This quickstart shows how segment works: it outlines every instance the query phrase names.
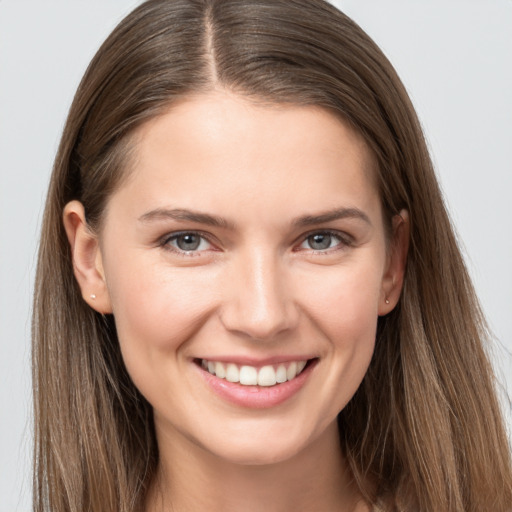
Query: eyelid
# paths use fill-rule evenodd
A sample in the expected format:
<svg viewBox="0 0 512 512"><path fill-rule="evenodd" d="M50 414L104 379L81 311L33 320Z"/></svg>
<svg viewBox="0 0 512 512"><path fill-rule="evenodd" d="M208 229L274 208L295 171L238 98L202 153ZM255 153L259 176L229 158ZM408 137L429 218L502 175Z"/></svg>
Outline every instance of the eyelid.
<svg viewBox="0 0 512 512"><path fill-rule="evenodd" d="M158 238L157 245L166 250L182 256L198 256L207 251L216 251L220 250L217 243L212 240L214 237L209 233L198 230L182 230L168 233ZM353 246L355 241L353 236L343 231L328 228L324 229L319 228L303 233L297 240L294 245L294 252L307 251L314 254L326 254L349 247ZM207 242L211 246L207 249L190 251L185 251L170 245L171 241L176 239L181 236L188 234L198 236ZM326 234L337 238L340 242L336 246L322 250L308 249L299 247L310 237L316 234Z"/></svg>
<svg viewBox="0 0 512 512"><path fill-rule="evenodd" d="M307 251L314 254L326 254L349 247L353 246L355 241L354 237L343 231L332 229L323 229L315 229L301 235L295 247L295 252L303 251ZM326 234L335 237L340 240L340 243L333 247L322 250L320 250L301 248L301 246L307 239L316 234Z"/></svg>
<svg viewBox="0 0 512 512"><path fill-rule="evenodd" d="M168 233L158 239L157 244L163 249L181 256L198 256L207 251L218 250L217 246L212 240L213 237L208 233L198 230L182 230L174 232ZM185 251L172 246L170 242L183 235L192 235L197 236L203 239L211 246L207 249L190 251Z"/></svg>

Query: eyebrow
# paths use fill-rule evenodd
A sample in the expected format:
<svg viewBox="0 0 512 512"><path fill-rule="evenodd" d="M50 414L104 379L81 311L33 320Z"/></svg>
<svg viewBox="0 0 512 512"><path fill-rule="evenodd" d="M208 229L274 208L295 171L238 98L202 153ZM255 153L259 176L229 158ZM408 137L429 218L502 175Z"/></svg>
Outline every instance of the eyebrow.
<svg viewBox="0 0 512 512"><path fill-rule="evenodd" d="M187 221L217 227L229 229L234 229L234 226L224 218L196 211L193 211L185 209L174 209L158 208L145 213L139 217L139 221L146 223L147 222L170 219L180 221Z"/></svg>
<svg viewBox="0 0 512 512"><path fill-rule="evenodd" d="M316 215L308 215L300 217L292 222L295 227L306 227L331 222L342 219L356 219L361 220L371 226L372 224L367 214L357 208L339 208L320 213Z"/></svg>
<svg viewBox="0 0 512 512"><path fill-rule="evenodd" d="M176 209L158 208L145 213L139 217L139 221L146 223L147 222L170 219L172 220L192 222L221 228L235 230L236 226L227 220L221 217L196 211L185 209ZM293 227L300 228L331 222L342 219L357 219L363 221L371 226L372 224L367 214L357 208L339 208L313 215L306 215L295 219L292 223Z"/></svg>

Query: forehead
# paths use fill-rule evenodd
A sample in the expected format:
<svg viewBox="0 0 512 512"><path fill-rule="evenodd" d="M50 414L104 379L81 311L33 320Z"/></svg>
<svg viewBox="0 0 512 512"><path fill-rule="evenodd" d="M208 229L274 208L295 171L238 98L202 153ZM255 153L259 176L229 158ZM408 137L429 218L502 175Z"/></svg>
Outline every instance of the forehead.
<svg viewBox="0 0 512 512"><path fill-rule="evenodd" d="M371 153L360 134L332 111L315 105L300 105L269 102L251 98L226 91L215 91L208 94L189 95L175 103L163 114L145 123L135 134L135 139L139 144L139 156L143 156L145 148L163 143L174 148L188 146L186 142L205 152L209 150L224 150L227 145L237 142L244 145L246 150L250 146L256 151L258 143L265 145L267 154L271 152L273 147L281 149L296 149L299 142L304 154L314 146L332 156L338 150L336 157L340 157L340 151L360 160L361 167L370 172L374 164Z"/></svg>
<svg viewBox="0 0 512 512"><path fill-rule="evenodd" d="M218 91L210 94L191 96L173 105L168 111L144 124L134 135L135 147L131 176L116 195L132 194L131 200L168 206L176 202L189 203L200 200L203 208L226 207L226 201L239 204L241 209L251 206L272 207L278 211L285 198L288 206L294 197L297 207L334 208L339 206L339 202L360 202L359 206L375 200L377 193L374 181L374 160L362 137L331 112L320 107L261 103L231 93Z"/></svg>

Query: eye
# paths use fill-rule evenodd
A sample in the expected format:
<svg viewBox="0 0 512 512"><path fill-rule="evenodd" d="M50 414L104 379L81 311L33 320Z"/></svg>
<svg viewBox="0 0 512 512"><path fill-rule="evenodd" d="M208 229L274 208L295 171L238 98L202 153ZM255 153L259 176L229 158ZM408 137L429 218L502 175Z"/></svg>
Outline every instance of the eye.
<svg viewBox="0 0 512 512"><path fill-rule="evenodd" d="M211 243L203 236L195 232L183 232L174 234L163 241L163 246L180 253L190 253L203 251L211 249L212 247Z"/></svg>
<svg viewBox="0 0 512 512"><path fill-rule="evenodd" d="M300 249L310 249L316 251L326 251L335 248L339 246L349 245L349 242L340 235L335 233L326 231L312 233L307 236L300 246Z"/></svg>

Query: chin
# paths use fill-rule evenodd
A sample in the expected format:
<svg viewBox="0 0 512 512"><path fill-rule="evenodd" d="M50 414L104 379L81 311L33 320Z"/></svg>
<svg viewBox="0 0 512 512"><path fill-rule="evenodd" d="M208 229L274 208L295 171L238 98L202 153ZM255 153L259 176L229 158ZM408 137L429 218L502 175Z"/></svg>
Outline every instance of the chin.
<svg viewBox="0 0 512 512"><path fill-rule="evenodd" d="M208 443L201 443L202 447L213 455L225 461L233 464L251 466L261 466L281 463L299 456L311 443L311 436L304 432L294 432L287 428L279 427L276 432L277 423L269 428L259 428L244 432L244 435L238 435L241 431L235 432L231 431L227 432L219 439L208 439Z"/></svg>
<svg viewBox="0 0 512 512"><path fill-rule="evenodd" d="M214 454L225 461L232 464L247 466L261 466L278 464L286 461L292 459L300 453L302 447L292 446L269 446L268 443L233 443L225 450L216 450Z"/></svg>

